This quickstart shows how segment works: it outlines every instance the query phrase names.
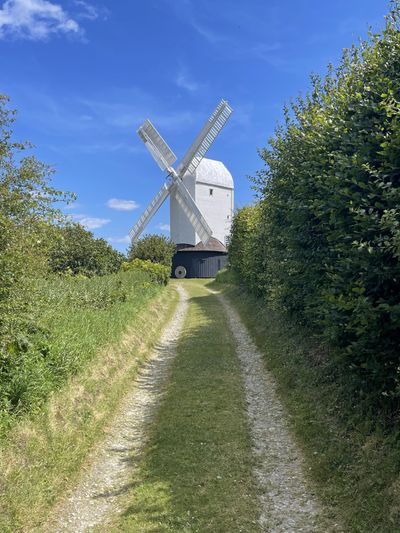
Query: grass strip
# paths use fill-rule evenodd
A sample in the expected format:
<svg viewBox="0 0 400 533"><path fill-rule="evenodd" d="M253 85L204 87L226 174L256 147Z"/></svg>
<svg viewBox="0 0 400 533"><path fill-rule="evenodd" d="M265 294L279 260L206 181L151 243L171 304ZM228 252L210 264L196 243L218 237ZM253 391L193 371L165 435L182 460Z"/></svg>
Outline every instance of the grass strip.
<svg viewBox="0 0 400 533"><path fill-rule="evenodd" d="M299 444L302 448L309 468L309 474L317 485L319 496L332 513L332 518L343 525L346 532L366 532L394 533L400 531L400 432L396 428L386 434L363 414L346 396L339 379L332 370L330 355L310 337L309 333L291 320L267 308L262 301L250 295L243 289L226 284L225 291L251 332L260 350L264 353L266 365L276 378L280 398L290 416L290 420ZM224 285L217 284L219 290Z"/></svg>
<svg viewBox="0 0 400 533"><path fill-rule="evenodd" d="M233 341L223 309L216 297L205 290L202 281L185 280L183 284L190 294L189 310L163 399L154 422L149 441L134 481L134 487L129 495L130 504L113 529L107 525L107 531L176 533L187 532L260 532L257 521L259 510L256 489L253 482L251 446L245 410L245 402L239 366Z"/></svg>
<svg viewBox="0 0 400 533"><path fill-rule="evenodd" d="M88 343L88 335L97 343L96 328L102 328L107 317L109 322L105 330L110 332L108 343L102 331L98 331L103 347L91 361L59 391L53 393L43 407L36 414L18 421L1 444L0 455L0 529L1 533L35 530L43 525L51 507L64 491L74 483L91 447L102 437L108 421L118 407L120 400L130 387L143 361L147 358L158 338L162 328L171 316L178 301L176 292L171 286L154 293L152 298L143 299L141 307L133 301L129 311L129 304L125 303L120 314L114 307L115 320L113 325L120 333L116 339L116 332L111 332L113 316L100 312L96 323L96 312L84 311L88 321L82 321L80 314L68 325L61 316L58 323L67 329L65 335L72 339L84 336L83 342ZM54 336L57 328L53 328Z"/></svg>

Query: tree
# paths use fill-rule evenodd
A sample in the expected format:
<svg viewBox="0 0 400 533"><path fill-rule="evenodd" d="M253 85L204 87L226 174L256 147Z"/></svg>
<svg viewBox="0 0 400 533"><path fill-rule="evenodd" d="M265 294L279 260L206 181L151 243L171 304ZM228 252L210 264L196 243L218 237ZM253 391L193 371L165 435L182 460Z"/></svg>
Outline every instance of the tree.
<svg viewBox="0 0 400 533"><path fill-rule="evenodd" d="M172 258L176 251L176 246L171 240L159 235L147 235L132 245L128 252L128 257L130 261L136 258L144 260L149 260L155 263L159 263L168 267L172 267Z"/></svg>
<svg viewBox="0 0 400 533"><path fill-rule="evenodd" d="M50 178L53 170L32 156L24 156L24 152L32 146L28 143L19 143L12 140L12 124L15 119L15 111L8 108L8 97L0 95L0 357L4 357L5 348L12 338L26 327L32 302L35 297L32 291L31 282L35 275L46 270L47 253L52 236L52 225L58 223L62 217L61 212L55 206L55 202L68 201L73 197L51 187Z"/></svg>
<svg viewBox="0 0 400 533"><path fill-rule="evenodd" d="M82 274L90 276L97 275L103 275L119 271L124 256L113 248L103 239L96 239L91 232L86 230L79 224L73 222L62 227L58 228L56 242L50 253L49 261L51 269L55 272L69 272L73 274Z"/></svg>

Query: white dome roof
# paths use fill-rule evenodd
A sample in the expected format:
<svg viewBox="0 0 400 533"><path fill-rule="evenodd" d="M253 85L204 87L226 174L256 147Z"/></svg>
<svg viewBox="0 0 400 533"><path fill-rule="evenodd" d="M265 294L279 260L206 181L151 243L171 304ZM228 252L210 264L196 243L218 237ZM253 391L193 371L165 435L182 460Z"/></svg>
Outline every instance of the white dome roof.
<svg viewBox="0 0 400 533"><path fill-rule="evenodd" d="M221 161L211 160L212 159L203 158L196 170L196 182L223 187L230 189L234 189L234 185L232 175Z"/></svg>

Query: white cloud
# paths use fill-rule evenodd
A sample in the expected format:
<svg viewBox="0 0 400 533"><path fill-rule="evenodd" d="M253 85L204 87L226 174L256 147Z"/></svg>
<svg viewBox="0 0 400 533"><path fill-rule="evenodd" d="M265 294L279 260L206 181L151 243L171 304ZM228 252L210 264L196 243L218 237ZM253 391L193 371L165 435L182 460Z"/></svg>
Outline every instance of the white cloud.
<svg viewBox="0 0 400 533"><path fill-rule="evenodd" d="M111 220L102 218L92 217L82 214L75 214L77 215L72 215L73 219L80 223L84 227L89 230L98 229L111 222Z"/></svg>
<svg viewBox="0 0 400 533"><path fill-rule="evenodd" d="M190 92L194 92L198 90L199 88L199 84L198 84L191 79L183 69L181 69L178 74L175 80L176 85L179 87L184 89Z"/></svg>
<svg viewBox="0 0 400 533"><path fill-rule="evenodd" d="M118 244L130 244L131 240L128 234L127 236L119 237L111 237L107 238L107 241L111 243Z"/></svg>
<svg viewBox="0 0 400 533"><path fill-rule="evenodd" d="M168 224L162 223L158 223L156 226L156 228L162 230L160 231L170 232L170 225Z"/></svg>
<svg viewBox="0 0 400 533"><path fill-rule="evenodd" d="M32 40L45 40L52 34L61 33L78 34L82 32L79 24L68 15L60 5L51 2L47 0L6 0L0 10L0 38L12 37L16 38Z"/></svg>
<svg viewBox="0 0 400 533"><path fill-rule="evenodd" d="M128 200L112 198L107 201L107 205L109 208L121 211L129 211L137 209L139 205L136 201L132 200Z"/></svg>

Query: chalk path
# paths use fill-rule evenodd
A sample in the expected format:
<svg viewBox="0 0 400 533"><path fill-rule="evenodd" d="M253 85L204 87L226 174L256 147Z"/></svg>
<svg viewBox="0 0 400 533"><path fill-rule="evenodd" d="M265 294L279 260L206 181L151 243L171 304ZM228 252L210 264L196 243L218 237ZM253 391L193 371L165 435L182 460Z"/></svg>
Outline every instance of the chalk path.
<svg viewBox="0 0 400 533"><path fill-rule="evenodd" d="M178 287L180 299L173 317L164 330L158 344L150 358L144 366L131 393L126 396L117 415L108 431L109 437L93 451L93 455L88 462L89 467L72 493L55 511L48 527L52 533L83 533L103 523L108 516L122 511L120 500L130 486L132 471L138 456L146 441L147 431L161 397L162 385L167 378L169 364L175 354L177 341L180 335L187 310L187 293L182 287Z"/></svg>
<svg viewBox="0 0 400 533"><path fill-rule="evenodd" d="M254 472L258 487L261 512L259 523L262 531L278 533L289 532L318 532L322 533L343 531L338 524L334 524L327 519L311 488L304 475L305 468L301 452L296 445L290 432L283 407L277 395L274 379L266 369L261 355L239 315L227 298L219 293L209 290L217 295L227 315L231 331L236 343L236 349L241 367L246 398L247 412L252 440L252 448L256 461Z"/></svg>
<svg viewBox="0 0 400 533"><path fill-rule="evenodd" d="M342 531L338 524L333 524L328 520L304 474L305 468L301 453L292 437L283 407L277 395L274 379L265 368L262 357L238 313L228 299L219 292L205 289L216 295L228 318L229 325L234 339L242 373L253 453L255 458L254 476L258 489L261 512L259 524L261 531L275 533L306 532L325 533ZM83 533L106 523L107 518L123 511L122 497L130 487L133 470L138 465L141 451L146 442L146 436L161 398L162 385L166 382L170 363L176 352L176 344L181 334L188 307L188 295L182 285L177 285L180 298L175 314L165 329L155 350L143 369L131 393L125 398L109 432L108 438L94 451L88 467L74 491L57 508L50 523L49 531L57 533Z"/></svg>

